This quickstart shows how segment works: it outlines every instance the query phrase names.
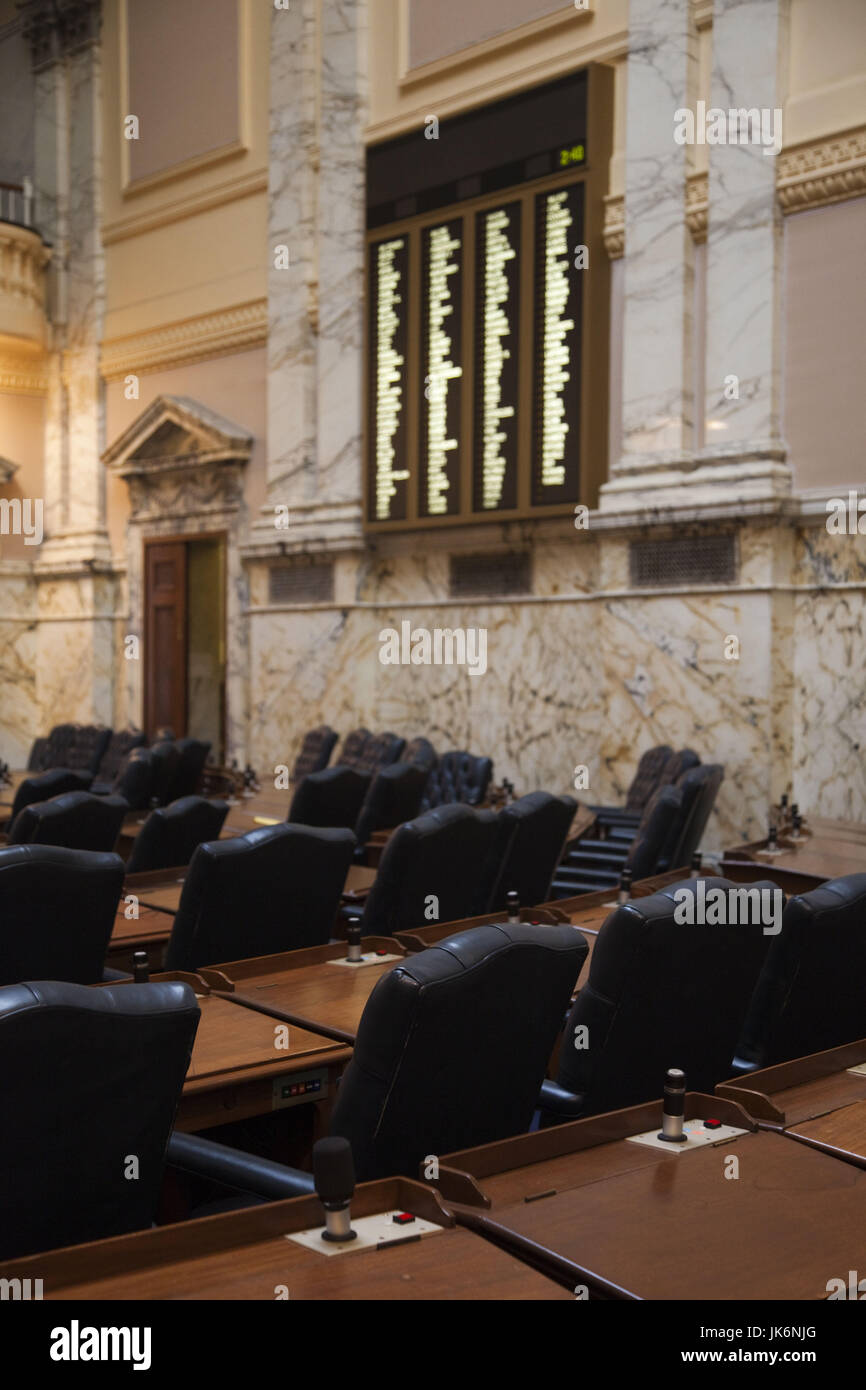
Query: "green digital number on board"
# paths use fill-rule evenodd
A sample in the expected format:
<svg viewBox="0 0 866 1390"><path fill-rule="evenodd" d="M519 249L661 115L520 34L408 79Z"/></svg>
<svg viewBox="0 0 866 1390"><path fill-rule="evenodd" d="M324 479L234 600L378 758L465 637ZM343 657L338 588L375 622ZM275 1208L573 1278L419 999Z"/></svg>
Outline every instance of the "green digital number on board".
<svg viewBox="0 0 866 1390"><path fill-rule="evenodd" d="M585 157L585 148L583 144L579 144L560 149L558 156L558 162L560 167L567 167L576 164L584 163Z"/></svg>

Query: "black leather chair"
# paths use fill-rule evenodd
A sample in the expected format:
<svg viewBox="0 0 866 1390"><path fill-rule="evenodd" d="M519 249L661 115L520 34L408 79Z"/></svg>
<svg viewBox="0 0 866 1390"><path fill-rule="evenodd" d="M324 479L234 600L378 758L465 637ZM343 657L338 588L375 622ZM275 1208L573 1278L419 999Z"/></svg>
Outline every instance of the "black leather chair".
<svg viewBox="0 0 866 1390"><path fill-rule="evenodd" d="M390 830L414 817L418 813L428 774L421 768L400 762L389 765L375 774L367 792L354 828L360 854L364 853L364 847L375 830Z"/></svg>
<svg viewBox="0 0 866 1390"><path fill-rule="evenodd" d="M681 890L697 896L698 880L690 879L616 908L601 927L592 956L588 981L581 989L566 1025L556 1082L542 1086L542 1106L559 1120L632 1106L658 1096L667 1067L680 1067L686 1072L689 1090L711 1093L717 1083L729 1077L747 1008L772 937L765 934L763 922L715 925L677 921ZM742 886L720 878L706 878L705 893L714 888L741 890ZM748 887L778 892L776 885L764 880Z"/></svg>
<svg viewBox="0 0 866 1390"><path fill-rule="evenodd" d="M345 735L336 757L334 766L361 767L364 751L368 742L373 736L369 730L362 726Z"/></svg>
<svg viewBox="0 0 866 1390"><path fill-rule="evenodd" d="M55 768L51 770L23 780L18 787L13 803L10 815L10 823L14 821L20 811L26 806L47 800L68 791L85 791L89 789L92 780L89 773L63 768Z"/></svg>
<svg viewBox="0 0 866 1390"><path fill-rule="evenodd" d="M359 770L374 773L398 761L405 745L405 739L389 732L369 736L354 764Z"/></svg>
<svg viewBox="0 0 866 1390"><path fill-rule="evenodd" d="M451 750L441 755L429 775L422 806L425 811L443 805L461 803L477 807L484 799L492 776L493 766L491 759L456 750Z"/></svg>
<svg viewBox="0 0 866 1390"><path fill-rule="evenodd" d="M406 745L401 756L401 761L416 766L421 767L429 774L436 765L437 761L437 753L431 742L423 737L419 736L409 741Z"/></svg>
<svg viewBox="0 0 866 1390"><path fill-rule="evenodd" d="M103 979L104 959L113 928L124 877L124 862L115 854L73 850L50 845L28 845L0 848L0 986L38 977L90 985Z"/></svg>
<svg viewBox="0 0 866 1390"><path fill-rule="evenodd" d="M200 844L192 857L165 957L166 970L183 970L328 943L355 845L351 830L314 828L285 824L250 832L242 837Z"/></svg>
<svg viewBox="0 0 866 1390"><path fill-rule="evenodd" d="M113 1236L147 1227L153 1221L161 1188L165 1149L188 1065L200 1013L192 988L180 982L113 986L100 989L53 981L20 983L0 989L0 1111L7 1119L0 1156L0 1258L9 1258Z"/></svg>
<svg viewBox="0 0 866 1390"><path fill-rule="evenodd" d="M9 831L8 844L41 844L62 846L66 848L108 852L114 849L123 820L129 809L128 804L120 796L98 797L86 792L68 792L48 800L25 807L16 818Z"/></svg>
<svg viewBox="0 0 866 1390"><path fill-rule="evenodd" d="M168 804L174 801L197 793L206 760L212 744L191 738L184 738L177 741L175 745L178 753L178 760L169 783L166 798Z"/></svg>
<svg viewBox="0 0 866 1390"><path fill-rule="evenodd" d="M65 752L63 766L73 769L90 773L92 777L96 775L97 770L111 738L111 730L105 726L73 725L71 738Z"/></svg>
<svg viewBox="0 0 866 1390"><path fill-rule="evenodd" d="M142 731L131 728L113 731L100 763L91 789L97 794L107 794L116 789L114 785L116 779L126 765L128 757L133 750L146 746L146 737Z"/></svg>
<svg viewBox="0 0 866 1390"><path fill-rule="evenodd" d="M681 789L671 784L657 789L647 804L633 841L581 839L576 849L570 851L554 874L553 893L560 897L611 888L617 884L623 871L628 869L634 882L660 872L662 851L667 842L678 842L683 826L683 794Z"/></svg>
<svg viewBox="0 0 866 1390"><path fill-rule="evenodd" d="M37 737L32 743L26 766L28 771L37 773L49 769L47 760L49 747L49 737Z"/></svg>
<svg viewBox="0 0 866 1390"><path fill-rule="evenodd" d="M28 764L28 770L44 771L60 767L70 767L69 755L75 735L76 725L69 723L53 726L46 738L37 741L41 746L38 750L35 743Z"/></svg>
<svg viewBox="0 0 866 1390"><path fill-rule="evenodd" d="M703 764L683 773L677 784L683 794L682 816L678 834L669 837L662 849L659 862L662 869L670 869L689 866L693 856L699 847L724 777L724 766L715 764Z"/></svg>
<svg viewBox="0 0 866 1390"><path fill-rule="evenodd" d="M137 835L126 866L128 874L187 865L198 846L204 842L218 839L229 808L228 803L217 800L210 801L201 797L188 797L180 799L169 806L152 811Z"/></svg>
<svg viewBox="0 0 866 1390"><path fill-rule="evenodd" d="M547 902L554 872L561 856L568 832L577 808L577 802L570 796L557 797L542 790L527 795L505 807L497 815L504 837L504 850L491 876L491 886L485 903L479 906L479 912L505 910L508 891L516 891L521 905L529 906Z"/></svg>
<svg viewBox="0 0 866 1390"><path fill-rule="evenodd" d="M636 825L648 802L660 784L662 774L670 758L674 756L674 749L669 745L657 745L647 750L641 755L636 772L627 792L624 806L593 805L590 809L594 811L600 820L626 819Z"/></svg>
<svg viewBox="0 0 866 1390"><path fill-rule="evenodd" d="M449 922L475 915L485 865L501 840L498 819L493 811L476 811L464 805L442 806L400 826L386 843L375 880L365 902L361 923L362 933L389 936L400 930L410 930L427 925L432 921Z"/></svg>
<svg viewBox="0 0 866 1390"><path fill-rule="evenodd" d="M96 794L122 796L132 811L147 808L151 802L157 770L152 750L144 747L137 747L127 757L107 792L100 789L104 784L93 784L91 790Z"/></svg>
<svg viewBox="0 0 866 1390"><path fill-rule="evenodd" d="M339 764L307 776L296 787L287 817L289 823L323 827L353 827L356 823L372 780L372 774L352 767Z"/></svg>
<svg viewBox="0 0 866 1390"><path fill-rule="evenodd" d="M152 744L150 749L153 771L151 802L161 806L168 804L172 785L180 756L176 743L170 740L160 740Z"/></svg>
<svg viewBox="0 0 866 1390"><path fill-rule="evenodd" d="M338 738L337 733L325 723L308 732L304 737L300 751L295 761L290 778L292 784L298 782L305 776L322 770L328 766L331 754Z"/></svg>
<svg viewBox="0 0 866 1390"><path fill-rule="evenodd" d="M770 1066L866 1037L866 872L832 880L808 893L791 898L785 906L782 932L773 938L750 1005L737 1058L752 1066Z"/></svg>
<svg viewBox="0 0 866 1390"><path fill-rule="evenodd" d="M571 927L505 923L462 932L404 961L380 980L371 993L360 1022L352 1060L342 1078L330 1130L351 1143L358 1180L365 1181L400 1174L416 1177L423 1158L503 1139L529 1129L541 1082L567 1006L587 953L586 939Z"/></svg>

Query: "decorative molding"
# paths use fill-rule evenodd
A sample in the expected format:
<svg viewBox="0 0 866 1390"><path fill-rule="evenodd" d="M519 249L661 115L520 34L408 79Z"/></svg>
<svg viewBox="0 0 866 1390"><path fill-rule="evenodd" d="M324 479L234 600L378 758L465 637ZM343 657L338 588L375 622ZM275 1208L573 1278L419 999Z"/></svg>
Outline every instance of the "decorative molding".
<svg viewBox="0 0 866 1390"><path fill-rule="evenodd" d="M406 69L399 74L398 85L402 90L424 82L433 81L444 75L450 75L457 68L492 57L497 57L511 48L522 47L538 39L545 39L581 21L587 21L595 17L595 7L592 0L587 0L586 8L577 9L573 6L562 9L468 45L414 68L408 67L408 51L405 55ZM403 19L402 32L407 36L409 26Z"/></svg>
<svg viewBox="0 0 866 1390"><path fill-rule="evenodd" d="M33 70L39 72L98 39L101 20L101 0L20 0L18 7L22 12L24 35L30 47Z"/></svg>
<svg viewBox="0 0 866 1390"><path fill-rule="evenodd" d="M196 194L186 195L173 202L165 203L149 212L139 211L106 223L102 227L102 242L107 246L119 241L143 234L255 194L267 191L268 183L267 169L259 169L254 172L237 176Z"/></svg>
<svg viewBox="0 0 866 1390"><path fill-rule="evenodd" d="M48 388L48 362L41 344L30 340L17 339L7 334L0 334L0 391L28 395L46 395Z"/></svg>
<svg viewBox="0 0 866 1390"><path fill-rule="evenodd" d="M227 309L219 310L135 334L106 340L102 346L102 377L107 380L119 379L130 373L151 372L262 346L267 340L267 299L259 299Z"/></svg>
<svg viewBox="0 0 866 1390"><path fill-rule="evenodd" d="M604 218L603 237L606 251L610 259L621 258L624 254L625 232L625 205L624 194L605 196L604 201Z"/></svg>
<svg viewBox="0 0 866 1390"><path fill-rule="evenodd" d="M686 183L686 220L695 242L699 244L706 241L708 213L708 174L704 172L689 176Z"/></svg>
<svg viewBox="0 0 866 1390"><path fill-rule="evenodd" d="M843 133L808 142L782 151L777 160L777 197L783 213L787 214L827 205L866 194L866 125Z"/></svg>
<svg viewBox="0 0 866 1390"><path fill-rule="evenodd" d="M247 463L252 450L253 438L249 433L200 403L189 398L171 395L162 395L157 397L102 455L102 461L121 477L148 477L178 470L185 472L207 465L226 462Z"/></svg>

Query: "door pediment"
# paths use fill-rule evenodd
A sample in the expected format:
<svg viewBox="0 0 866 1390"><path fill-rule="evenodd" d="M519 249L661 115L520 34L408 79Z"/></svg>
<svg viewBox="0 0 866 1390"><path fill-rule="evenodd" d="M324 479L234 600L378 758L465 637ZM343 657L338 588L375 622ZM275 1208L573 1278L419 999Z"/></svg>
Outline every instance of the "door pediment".
<svg viewBox="0 0 866 1390"><path fill-rule="evenodd" d="M163 395L155 399L103 454L103 462L115 475L129 479L143 480L167 473L190 473L222 464L230 465L247 464L252 450L253 436L195 400L179 396Z"/></svg>

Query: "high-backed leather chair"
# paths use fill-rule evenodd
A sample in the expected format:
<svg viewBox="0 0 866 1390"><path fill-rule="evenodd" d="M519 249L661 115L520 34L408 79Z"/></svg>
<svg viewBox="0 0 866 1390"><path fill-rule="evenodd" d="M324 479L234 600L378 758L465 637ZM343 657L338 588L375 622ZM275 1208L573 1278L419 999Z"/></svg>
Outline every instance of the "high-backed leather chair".
<svg viewBox="0 0 866 1390"><path fill-rule="evenodd" d="M153 771L153 778L151 800L161 806L169 803L171 787L180 756L176 743L170 740L160 740L152 744L150 749Z"/></svg>
<svg viewBox="0 0 866 1390"><path fill-rule="evenodd" d="M104 959L113 928L124 877L124 862L114 853L98 853L52 846L26 844L0 849L0 986L37 977L92 985L102 979Z"/></svg>
<svg viewBox="0 0 866 1390"><path fill-rule="evenodd" d="M76 770L88 772L94 777L111 738L111 730L105 726L82 725L73 725L71 738L65 752L63 766Z"/></svg>
<svg viewBox="0 0 866 1390"><path fill-rule="evenodd" d="M671 745L658 745L646 750L641 756L634 776L627 792L624 806L592 805L592 809L601 821L610 820L619 820L636 825L649 799L659 786L664 769L675 753Z"/></svg>
<svg viewBox="0 0 866 1390"><path fill-rule="evenodd" d="M440 755L436 765L430 772L422 806L424 811L438 806L457 803L478 806L484 799L492 776L493 766L491 759L455 749Z"/></svg>
<svg viewBox="0 0 866 1390"><path fill-rule="evenodd" d="M724 776L724 766L716 764L702 764L683 773L676 783L683 795L680 824L674 823L664 843L659 858L659 868L663 870L689 866L692 857L699 847L720 786Z"/></svg>
<svg viewBox="0 0 866 1390"><path fill-rule="evenodd" d="M40 770L47 770L59 767L70 767L70 753L75 737L77 726L71 723L65 723L53 726L48 734L42 756Z"/></svg>
<svg viewBox="0 0 866 1390"><path fill-rule="evenodd" d="M529 794L503 808L498 814L507 847L494 871L487 901L478 910L485 912L503 910L506 906L508 891L516 891L521 905L530 906L548 901L553 874L561 856L567 835L578 804L571 796L558 797L544 791L537 791Z"/></svg>
<svg viewBox="0 0 866 1390"><path fill-rule="evenodd" d="M135 749L146 746L146 737L142 731L131 728L113 731L98 768L92 788L96 794L109 794L114 787L115 780L124 768L130 754Z"/></svg>
<svg viewBox="0 0 866 1390"><path fill-rule="evenodd" d="M662 850L668 841L677 842L682 832L683 820L683 792L678 786L666 785L658 788L647 804L631 841L582 838L556 871L552 890L561 897L616 886L624 869L629 869L634 882L660 871Z"/></svg>
<svg viewBox="0 0 866 1390"><path fill-rule="evenodd" d="M37 773L48 769L47 757L49 746L49 740L47 736L37 738L33 741L26 766L28 771Z"/></svg>
<svg viewBox="0 0 866 1390"><path fill-rule="evenodd" d="M454 936L406 960L380 979L371 994L361 1018L352 1060L341 1081L330 1132L350 1140L358 1180L365 1181L399 1174L415 1176L423 1158L490 1142L528 1131L545 1069L587 951L586 938L569 926L536 927L521 923L478 927Z"/></svg>
<svg viewBox="0 0 866 1390"><path fill-rule="evenodd" d="M428 774L422 768L399 762L382 768L373 778L367 792L355 825L355 834L360 852L375 830L389 830L413 818L418 813Z"/></svg>
<svg viewBox="0 0 866 1390"><path fill-rule="evenodd" d="M591 960L588 981L582 986L565 1028L556 1082L542 1087L542 1104L560 1119L603 1112L642 1103L659 1095L667 1067L681 1067L686 1073L689 1089L712 1094L715 1085L729 1076L747 1008L771 940L761 921L718 924L681 921L688 903L676 895L683 892L693 897L695 920L701 917L698 880L690 879L616 908L600 928ZM705 889L742 890L743 886L718 878L706 878ZM748 887L778 892L775 885L764 880ZM745 908L725 913L746 915Z"/></svg>
<svg viewBox="0 0 866 1390"><path fill-rule="evenodd" d="M750 1005L738 1056L752 1065L769 1066L866 1037L866 872L831 880L810 892L790 898L785 907L782 932L773 938Z"/></svg>
<svg viewBox="0 0 866 1390"><path fill-rule="evenodd" d="M89 773L63 768L56 768L24 779L17 788L10 815L10 821L14 821L20 811L26 806L47 800L68 791L81 791L88 790L91 784L91 777Z"/></svg>
<svg viewBox="0 0 866 1390"><path fill-rule="evenodd" d="M339 764L307 776L296 787L287 817L288 821L295 824L325 827L351 827L356 824L373 775L353 767Z"/></svg>
<svg viewBox="0 0 866 1390"><path fill-rule="evenodd" d="M662 786L670 784L678 784L685 773L700 766L700 756L693 750L686 747L673 753L668 759L663 768L657 785Z"/></svg>
<svg viewBox="0 0 866 1390"><path fill-rule="evenodd" d="M0 1153L0 1258L10 1258L108 1237L147 1227L153 1221L161 1187L165 1149L188 1065L200 1013L192 988L176 982L94 988L52 981L20 983L0 989L0 1112L8 1118Z"/></svg>
<svg viewBox="0 0 866 1390"><path fill-rule="evenodd" d="M401 756L401 761L421 767L429 774L436 765L437 761L437 753L431 742L424 737L420 736L409 741L406 745Z"/></svg>
<svg viewBox="0 0 866 1390"><path fill-rule="evenodd" d="M177 741L175 745L178 753L178 759L166 793L167 803L197 793L204 766L211 747L210 743L191 738L184 738Z"/></svg>
<svg viewBox="0 0 866 1390"><path fill-rule="evenodd" d="M326 768L338 737L337 733L325 723L307 732L303 740L300 751L295 761L290 779L293 784L299 781L305 776Z"/></svg>
<svg viewBox="0 0 866 1390"><path fill-rule="evenodd" d="M363 933L390 936L400 930L412 930L434 921L449 922L475 915L485 866L499 841L500 829L494 811L476 811L462 804L440 807L400 826L386 843L375 880L365 902L361 923Z"/></svg>
<svg viewBox="0 0 866 1390"><path fill-rule="evenodd" d="M369 730L362 726L347 734L344 738L337 753L334 765L356 767L360 766L367 743L373 736Z"/></svg>
<svg viewBox="0 0 866 1390"><path fill-rule="evenodd" d="M285 824L256 830L240 837L200 844L192 857L165 957L166 970L194 970L202 966L328 943L355 845L351 830L314 828Z"/></svg>
<svg viewBox="0 0 866 1390"><path fill-rule="evenodd" d="M359 770L374 773L398 761L405 745L405 739L390 732L385 732L369 737L354 764Z"/></svg>
<svg viewBox="0 0 866 1390"><path fill-rule="evenodd" d="M67 848L108 852L114 849L123 820L129 809L125 799L116 796L98 797L86 792L68 792L48 800L25 807L16 818L9 831L8 844L42 844L63 846Z"/></svg>
<svg viewBox="0 0 866 1390"><path fill-rule="evenodd" d="M229 809L228 802L193 796L180 799L167 807L153 810L136 836L126 867L128 874L187 865L198 846L204 842L218 839Z"/></svg>
<svg viewBox="0 0 866 1390"><path fill-rule="evenodd" d="M156 773L156 767L152 750L144 747L138 747L131 752L120 769L110 789L110 794L123 797L131 809L135 810L147 808L151 801Z"/></svg>

